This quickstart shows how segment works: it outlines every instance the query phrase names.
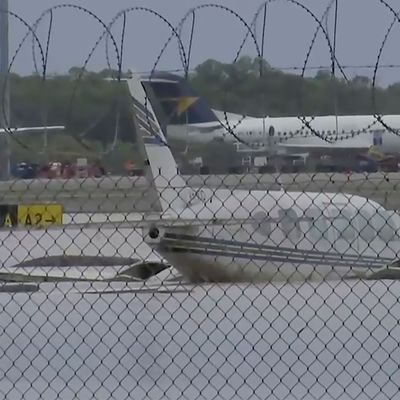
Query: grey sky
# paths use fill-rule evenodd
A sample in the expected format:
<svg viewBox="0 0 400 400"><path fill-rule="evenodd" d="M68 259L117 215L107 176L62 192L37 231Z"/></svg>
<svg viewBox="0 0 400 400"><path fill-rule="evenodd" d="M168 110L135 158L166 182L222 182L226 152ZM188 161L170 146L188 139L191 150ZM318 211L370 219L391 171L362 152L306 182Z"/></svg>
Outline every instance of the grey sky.
<svg viewBox="0 0 400 400"><path fill-rule="evenodd" d="M339 0L339 18L337 42L337 54L341 65L365 65L375 64L381 43L394 16L377 0ZM300 8L285 0L276 0L271 2L268 14L268 26L265 57L273 66L302 66L316 26L315 21ZM75 65L82 65L89 51L102 31L102 27L91 19L72 10L63 9L54 12L54 27L50 51L49 72L63 72ZM234 18L216 9L205 9L198 12L192 59L192 67L210 57L228 62L233 60L245 31L244 26ZM142 12L130 14L127 26L123 69L150 70L162 46L171 31L153 16ZM206 2L197 0L153 0L134 2L130 0L108 1L88 0L69 0L70 3L87 7L108 23L123 8L142 5L160 12L175 26L190 8ZM43 10L62 2L48 0L10 0L10 9L32 23ZM220 0L215 3L227 6L238 12L246 21L250 22L260 4L261 0ZM400 58L396 44L400 35L400 24L396 23L382 55L382 64L400 64ZM319 34L310 58L310 65L330 65L329 52L325 39ZM30 42L24 46L15 63L14 71L26 74L33 70ZM180 68L176 40L168 48L159 65L160 68ZM378 81L381 85L400 80L400 69L379 69ZM25 32L20 23L11 19L11 55ZM103 43L89 64L90 69L99 69L107 67ZM304 4L320 17L330 0L303 0ZM255 46L249 40L242 53L256 57ZM351 68L346 70L349 75L368 74L368 69ZM40 38L44 41L49 19L40 28ZM189 36L189 22L182 37L187 45ZM113 31L117 38L123 24L118 23ZM396 0L385 0L397 10ZM333 30L333 12L329 21L331 33ZM259 26L263 23L260 17Z"/></svg>

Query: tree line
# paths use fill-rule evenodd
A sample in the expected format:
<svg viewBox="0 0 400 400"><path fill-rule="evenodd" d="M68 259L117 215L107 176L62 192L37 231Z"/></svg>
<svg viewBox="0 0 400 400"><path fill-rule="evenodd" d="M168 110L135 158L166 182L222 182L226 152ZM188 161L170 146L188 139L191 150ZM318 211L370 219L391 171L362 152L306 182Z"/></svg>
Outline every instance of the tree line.
<svg viewBox="0 0 400 400"><path fill-rule="evenodd" d="M46 150L44 140L32 137L23 138L27 148L22 148L16 143L12 144L15 161L37 157L39 153L48 158L69 159L81 156L106 158L112 166L135 154L135 134L131 116L130 98L125 84L108 79L116 75L116 71L105 70L98 72L87 72L73 66L68 74L50 76L44 81L38 75L24 76L10 74L11 126L54 125L66 124L66 132L49 138ZM330 71L320 70L311 78L274 69L266 61L243 56L234 64L224 63L210 59L197 66L188 76L189 82L199 95L203 96L213 108L250 116L281 116L347 114L368 114L376 112L384 114L400 114L400 82L384 88L380 87L373 88L372 81L364 76L356 76L350 79L342 77L332 78ZM209 147L197 148L192 152L206 157L216 151ZM129 70L123 76L129 76Z"/></svg>

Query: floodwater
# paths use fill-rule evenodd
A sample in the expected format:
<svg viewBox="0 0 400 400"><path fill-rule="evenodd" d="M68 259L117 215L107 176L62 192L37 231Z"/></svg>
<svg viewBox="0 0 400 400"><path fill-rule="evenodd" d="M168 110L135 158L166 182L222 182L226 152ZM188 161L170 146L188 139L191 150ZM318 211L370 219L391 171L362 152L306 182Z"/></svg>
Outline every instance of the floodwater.
<svg viewBox="0 0 400 400"><path fill-rule="evenodd" d="M207 399L213 398L232 399L373 399L393 399L398 392L400 353L398 341L400 333L399 283L388 281L333 281L321 283L242 285L204 285L192 287L189 293L154 294L83 294L78 286L65 285L56 287L49 284L44 286L44 291L33 294L0 295L2 307L0 319L0 394L6 399L128 399L155 399L174 398Z"/></svg>
<svg viewBox="0 0 400 400"><path fill-rule="evenodd" d="M98 399L208 399L212 398L233 399L390 399L398 393L400 378L400 326L399 281L344 281L252 284L184 286L189 292L155 293L120 292L129 289L136 289L138 284L117 283L107 284L43 284L37 293L0 294L0 397L13 400ZM129 257L158 257L143 243L139 232L128 228L113 229L71 228L47 231L1 231L0 236L0 253L4 271L19 262L46 255L77 254ZM102 277L115 275L115 267L90 272ZM64 276L75 276L83 271L73 268L61 270ZM60 270L42 269L43 273L58 274ZM106 288L117 289L119 293L104 294ZM87 293L97 288L101 293Z"/></svg>

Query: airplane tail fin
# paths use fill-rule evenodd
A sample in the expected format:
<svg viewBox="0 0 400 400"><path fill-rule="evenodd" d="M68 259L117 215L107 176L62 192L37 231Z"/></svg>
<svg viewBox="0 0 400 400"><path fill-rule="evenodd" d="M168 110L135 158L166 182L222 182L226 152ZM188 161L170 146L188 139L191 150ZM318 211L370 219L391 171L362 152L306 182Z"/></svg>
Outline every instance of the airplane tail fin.
<svg viewBox="0 0 400 400"><path fill-rule="evenodd" d="M205 100L196 93L184 78L170 73L160 72L154 72L151 76L141 78L145 86L151 88L159 106L155 110L160 120L166 125L172 125L177 126L190 124L211 123L219 124L219 120L214 111L209 106Z"/></svg>
<svg viewBox="0 0 400 400"><path fill-rule="evenodd" d="M141 146L148 172L148 177L157 194L160 208L163 213L177 213L186 207L188 202L190 190L183 178L179 175L178 168L156 116L144 87L138 77L133 75L132 79L128 79L128 86L132 99L134 110L134 119L136 127L137 137L138 142Z"/></svg>

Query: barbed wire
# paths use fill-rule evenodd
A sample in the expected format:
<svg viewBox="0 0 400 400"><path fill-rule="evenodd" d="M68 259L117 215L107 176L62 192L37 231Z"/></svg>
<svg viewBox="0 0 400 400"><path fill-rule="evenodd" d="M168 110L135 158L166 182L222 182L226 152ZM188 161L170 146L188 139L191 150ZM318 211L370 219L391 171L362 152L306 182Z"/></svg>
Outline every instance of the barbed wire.
<svg viewBox="0 0 400 400"><path fill-rule="evenodd" d="M3 310L0 327L0 393L6 398L164 398L310 398L355 396L360 392L366 398L393 398L398 390L396 375L400 354L395 334L400 313L398 298L400 216L392 210L400 207L395 195L399 185L399 174L304 174L261 173L232 176L175 174L173 157L164 146L149 146L152 179L99 173L99 178L87 168L81 176L79 161L73 168L48 174L46 178L2 182L0 210L2 265L0 284ZM263 83L269 70L294 70L300 85L292 95L301 114L306 114L306 71L323 70L332 90L333 101L337 101L336 84L351 85L350 64L342 64L338 54L338 0L330 0L320 16L297 0L279 0L305 15L311 29L300 65L281 67L267 65L266 45L270 38L271 4L277 0L264 1L249 21L229 7L208 3L190 9L177 24L152 8L139 6L122 9L108 22L86 8L67 3L46 9L32 24L16 17L25 30L12 57L3 89L2 113L8 125L6 87L23 46L28 45L41 86L40 109L44 127L48 121L49 64L56 46L51 46L59 15L69 11L95 22L95 35L72 82L72 89L65 112L67 125L80 111L78 104L80 85L86 90L85 74L97 51L103 56L114 84L124 86L124 65L136 39L128 34L134 16L151 18L148 31L155 32L154 24L161 24L164 34L157 38L154 60L143 73L153 83L168 49L177 50L177 68L167 71L181 74L187 83L197 71L193 64L197 41L208 25L203 20L206 10L227 16L231 25L245 30L242 38L233 44L231 76L220 89L223 109L219 124L225 132L250 149L256 146L237 133L246 116L230 120L228 106L238 63L248 44L256 58L251 71L255 82ZM327 143L337 143L381 126L399 136L378 113L377 77L384 51L400 16L382 0L376 0L391 16L374 64L362 66L374 73L367 86L375 112L371 123L356 132L337 131L331 135L315 128L313 115L298 115L302 129L275 135L277 142L314 135ZM147 131L168 146L154 124L151 99L133 91L130 106L135 105L134 125ZM100 154L107 155L116 147L124 93L119 90L110 94L116 122L112 144ZM83 132L70 134L83 148L93 150L84 136L104 118L102 109ZM328 49L329 60L313 66L310 58L321 36L324 50ZM333 37L327 19L334 13L335 25ZM29 149L7 126L9 137ZM27 221L38 214L47 223ZM267 102L259 107L267 114ZM394 62L385 68L400 68ZM153 199L150 189L158 191Z"/></svg>
<svg viewBox="0 0 400 400"><path fill-rule="evenodd" d="M122 79L124 54L127 50L130 38L126 37L129 13L142 12L152 15L170 30L170 36L164 41L160 40L161 46L153 65L149 70L149 81L151 82L163 56L172 39L176 39L182 67L168 70L167 72L183 73L186 80L197 70L190 65L197 36L202 34L201 29L196 29L200 19L199 13L208 8L227 15L234 21L238 21L246 30L232 61L235 65L245 48L246 43L250 40L255 50L255 54L259 64L259 78L262 79L264 71L265 44L269 37L267 33L269 5L279 0L266 0L260 5L249 23L238 13L232 9L216 3L210 3L199 5L188 10L176 26L156 10L146 7L133 7L119 11L108 24L94 12L84 7L73 4L66 3L47 8L32 25L11 10L9 14L25 26L26 32L16 49L9 66L9 73L11 72L15 62L28 37L32 37L32 57L35 70L42 80L42 110L41 115L43 126L47 126L46 99L46 81L48 77L48 67L50 48L55 22L53 13L69 9L89 17L97 22L101 27L102 31L87 54L75 82L66 112L66 122L70 120L74 112L74 102L78 89L88 65L99 46L104 42L105 48L105 62L111 72L117 70L117 75L113 77L118 83ZM303 115L296 116L302 122L302 128L281 139L283 141L298 135L303 136L305 128L313 135L327 142L332 143L366 132L377 123L385 129L396 135L400 132L387 124L379 113L376 95L377 75L379 69L399 69L400 65L395 63L380 64L382 53L396 23L400 21L399 14L384 0L376 0L377 4L383 7L394 18L387 29L377 55L376 62L367 64L340 64L336 52L337 45L336 36L337 32L338 4L336 0L330 0L320 17L305 5L295 0L281 0L279 1L304 12L316 27L307 49L303 65L266 66L271 70L300 72L300 76L304 78L307 71L329 71L332 81L332 87L336 88L336 68L341 74L345 83L351 82L344 71L351 69L369 69L373 71L371 87L371 102L373 110L374 121L363 129L342 135L329 136L317 131L312 124L315 117ZM253 145L237 135L236 130L246 118L246 114L234 121L230 120L227 108L232 83L228 82L224 88L222 107L223 117L220 121L221 127L239 142L252 149ZM330 55L330 64L310 65L310 59L317 40L322 35ZM2 104L2 112L6 130L12 139L25 148L29 147L14 135L6 112L7 100L3 89ZM335 10L335 22L333 46L328 31L328 16ZM49 17L46 37L43 43L37 36L38 29L44 24L47 16ZM297 100L300 111L304 106L304 85L300 85L300 90ZM118 40L112 32L114 26L122 17L122 28ZM191 17L191 26L187 45L185 47L184 26ZM82 146L89 150L89 145L78 135L72 133L71 136ZM115 69L111 62L109 45L111 41L115 58ZM262 16L262 29L259 33L258 19ZM40 53L41 67L37 62L37 49ZM333 101L337 102L337 94L334 89ZM261 32L261 41L257 36ZM268 109L263 113L268 116ZM115 99L118 104L121 99ZM337 111L335 106L335 116Z"/></svg>

